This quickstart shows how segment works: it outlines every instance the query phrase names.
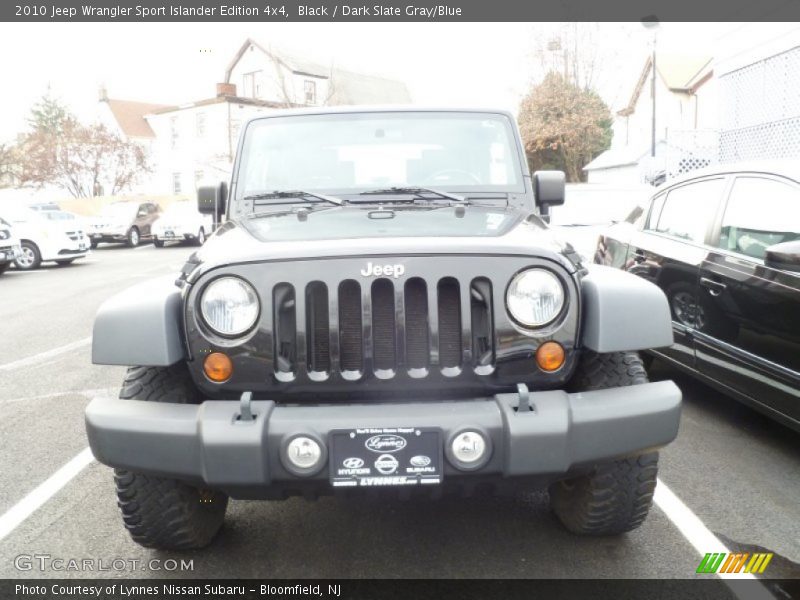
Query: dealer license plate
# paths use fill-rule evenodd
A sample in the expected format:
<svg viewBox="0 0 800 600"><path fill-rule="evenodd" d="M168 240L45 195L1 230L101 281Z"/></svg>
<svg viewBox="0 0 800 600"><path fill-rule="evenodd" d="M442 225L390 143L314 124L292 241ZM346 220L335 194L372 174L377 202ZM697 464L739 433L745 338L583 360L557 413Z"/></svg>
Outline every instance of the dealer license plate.
<svg viewBox="0 0 800 600"><path fill-rule="evenodd" d="M440 430L432 428L395 427L391 428L366 428L332 431L330 438L330 483L335 487L399 486L407 485L438 484L442 482L442 450Z"/></svg>

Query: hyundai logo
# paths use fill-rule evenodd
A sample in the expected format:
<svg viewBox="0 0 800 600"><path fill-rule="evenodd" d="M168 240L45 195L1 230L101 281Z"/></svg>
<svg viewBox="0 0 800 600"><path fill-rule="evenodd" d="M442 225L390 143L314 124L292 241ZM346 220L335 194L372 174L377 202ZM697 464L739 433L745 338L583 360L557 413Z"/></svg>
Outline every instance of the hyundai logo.
<svg viewBox="0 0 800 600"><path fill-rule="evenodd" d="M391 453L399 451L406 447L407 443L404 437L390 434L382 434L373 436L366 440L365 447L372 452L381 453L387 452Z"/></svg>
<svg viewBox="0 0 800 600"><path fill-rule="evenodd" d="M360 458L356 457L351 457L345 459L342 464L345 468L350 469L357 469L363 467L365 461Z"/></svg>

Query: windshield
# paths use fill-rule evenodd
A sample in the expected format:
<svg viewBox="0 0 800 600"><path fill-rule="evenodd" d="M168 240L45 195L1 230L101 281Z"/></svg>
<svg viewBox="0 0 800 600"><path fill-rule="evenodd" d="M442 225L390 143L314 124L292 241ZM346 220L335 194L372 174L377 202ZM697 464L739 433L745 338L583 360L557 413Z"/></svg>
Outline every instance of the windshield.
<svg viewBox="0 0 800 600"><path fill-rule="evenodd" d="M105 217L118 218L132 218L139 205L126 203L113 203L103 207L100 214Z"/></svg>
<svg viewBox="0 0 800 600"><path fill-rule="evenodd" d="M463 192L475 191L524 192L520 163L510 121L503 115L487 113L423 112L371 113L367 112L266 118L251 122L246 131L238 178L238 198L282 190L301 190L345 194L394 187L424 187Z"/></svg>
<svg viewBox="0 0 800 600"><path fill-rule="evenodd" d="M381 237L438 237L479 236L490 237L503 235L522 218L521 214L514 211L475 207L466 208L462 216L457 216L452 207L394 207L390 210L361 207L327 207L314 209L300 222L297 213L289 211L269 213L244 220L243 225L254 235L263 241L277 242L328 239L372 238Z"/></svg>
<svg viewBox="0 0 800 600"><path fill-rule="evenodd" d="M67 212L61 211L48 210L46 211L42 211L40 214L44 216L46 219L54 221L61 221L74 220L76 217L72 214Z"/></svg>

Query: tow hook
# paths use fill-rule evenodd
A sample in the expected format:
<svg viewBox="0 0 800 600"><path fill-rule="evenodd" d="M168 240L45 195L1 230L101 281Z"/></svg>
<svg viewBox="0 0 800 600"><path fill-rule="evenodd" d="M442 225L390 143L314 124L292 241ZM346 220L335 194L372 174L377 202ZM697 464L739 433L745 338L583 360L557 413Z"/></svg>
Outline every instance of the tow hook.
<svg viewBox="0 0 800 600"><path fill-rule="evenodd" d="M251 422L255 421L255 416L252 412L251 406L252 396L252 392L246 391L240 396L240 413L237 417L237 422Z"/></svg>
<svg viewBox="0 0 800 600"><path fill-rule="evenodd" d="M517 387L519 401L516 410L519 413L535 412L535 407L530 402L530 393L527 385L520 383Z"/></svg>

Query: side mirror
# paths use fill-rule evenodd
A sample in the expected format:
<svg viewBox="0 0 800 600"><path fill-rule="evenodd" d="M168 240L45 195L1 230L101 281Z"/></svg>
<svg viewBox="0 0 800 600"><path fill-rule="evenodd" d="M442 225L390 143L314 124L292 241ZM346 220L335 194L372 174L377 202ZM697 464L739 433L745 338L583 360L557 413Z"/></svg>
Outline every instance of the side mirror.
<svg viewBox="0 0 800 600"><path fill-rule="evenodd" d="M217 221L224 215L226 210L227 192L227 182L221 182L215 186L203 186L199 187L197 193L198 211L203 214L209 214L214 216L214 220Z"/></svg>
<svg viewBox="0 0 800 600"><path fill-rule="evenodd" d="M564 204L565 194L565 174L561 171L536 171L533 175L533 186L536 205L541 209L546 209L541 212L547 214L546 207Z"/></svg>
<svg viewBox="0 0 800 600"><path fill-rule="evenodd" d="M767 248L765 252L765 266L787 271L796 272L800 272L800 240L776 244Z"/></svg>

